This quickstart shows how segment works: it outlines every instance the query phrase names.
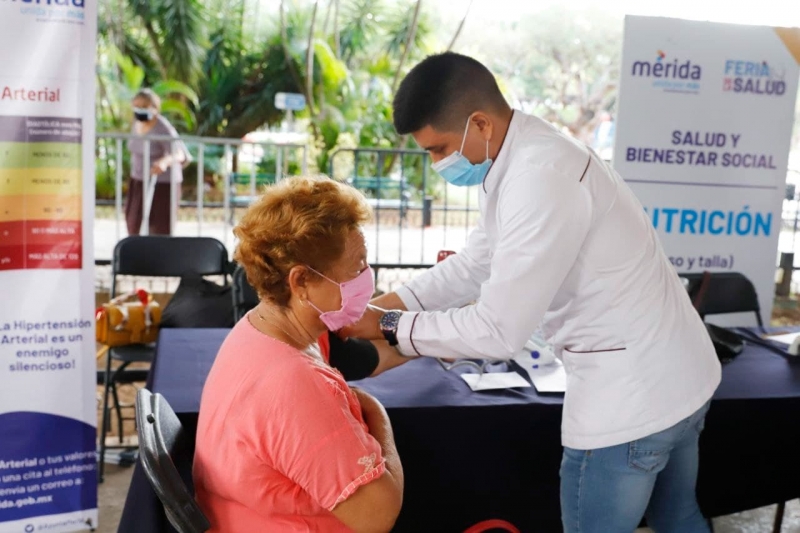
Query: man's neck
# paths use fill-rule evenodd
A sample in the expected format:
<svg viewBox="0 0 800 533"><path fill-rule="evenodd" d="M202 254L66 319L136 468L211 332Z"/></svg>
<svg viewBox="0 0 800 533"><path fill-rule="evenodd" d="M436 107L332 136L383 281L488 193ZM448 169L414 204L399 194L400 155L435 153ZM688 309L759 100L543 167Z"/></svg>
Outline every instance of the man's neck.
<svg viewBox="0 0 800 533"><path fill-rule="evenodd" d="M511 121L513 117L514 109L509 108L505 116L500 116L497 125L496 133L490 142L490 156L492 160L496 160L501 150L510 126Z"/></svg>

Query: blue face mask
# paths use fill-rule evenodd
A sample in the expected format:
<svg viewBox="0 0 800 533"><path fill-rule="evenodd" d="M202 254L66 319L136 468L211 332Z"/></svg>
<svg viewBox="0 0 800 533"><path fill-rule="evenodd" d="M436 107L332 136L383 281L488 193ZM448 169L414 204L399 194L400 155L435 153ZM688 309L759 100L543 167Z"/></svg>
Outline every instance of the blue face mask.
<svg viewBox="0 0 800 533"><path fill-rule="evenodd" d="M462 153L466 138L471 117L467 121L460 151L451 154L445 158L432 165L433 170L440 174L447 182L457 186L470 186L482 183L493 161L489 157L489 144L487 139L486 146L486 157L485 161L479 164L472 164Z"/></svg>

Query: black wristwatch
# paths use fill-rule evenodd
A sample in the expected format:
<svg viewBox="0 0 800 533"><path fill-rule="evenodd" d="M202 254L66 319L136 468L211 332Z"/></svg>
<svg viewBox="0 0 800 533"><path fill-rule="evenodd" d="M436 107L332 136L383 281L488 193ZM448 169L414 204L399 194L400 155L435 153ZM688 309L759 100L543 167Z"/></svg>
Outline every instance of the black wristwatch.
<svg viewBox="0 0 800 533"><path fill-rule="evenodd" d="M389 345L394 346L398 345L397 333L399 321L402 311L392 310L384 313L379 321L379 325L384 338L388 341Z"/></svg>

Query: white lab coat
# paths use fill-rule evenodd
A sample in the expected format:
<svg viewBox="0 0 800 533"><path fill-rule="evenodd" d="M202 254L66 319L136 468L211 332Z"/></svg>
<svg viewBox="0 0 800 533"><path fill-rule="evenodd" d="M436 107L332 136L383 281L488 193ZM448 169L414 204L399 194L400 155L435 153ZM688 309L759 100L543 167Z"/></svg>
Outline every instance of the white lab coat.
<svg viewBox="0 0 800 533"><path fill-rule="evenodd" d="M575 449L593 449L629 442L666 429L698 410L712 395L720 380L721 370L712 343L679 278L667 258L638 200L617 173L588 149L541 120L515 111L501 150L479 192L481 217L464 250L419 276L397 292L407 307L397 328L400 352L447 358L485 358L506 359L515 355L540 324L564 364L568 376L562 427L562 444ZM460 306L477 299L476 305Z"/></svg>

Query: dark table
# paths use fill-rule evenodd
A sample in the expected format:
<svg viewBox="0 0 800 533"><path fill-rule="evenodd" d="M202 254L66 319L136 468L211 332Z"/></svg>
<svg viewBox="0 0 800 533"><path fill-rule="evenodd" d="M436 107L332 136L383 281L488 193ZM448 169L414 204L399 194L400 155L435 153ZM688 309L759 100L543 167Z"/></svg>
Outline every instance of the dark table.
<svg viewBox="0 0 800 533"><path fill-rule="evenodd" d="M525 532L560 531L559 505L560 425L563 395L538 395L534 388L473 393L454 371L445 371L433 360L424 357L372 379L352 383L373 394L384 404L391 419L406 476L404 504L395 531L448 533L462 531L476 522L494 518L506 519ZM723 378L710 409L702 437L698 497L706 516L724 515L800 497L800 359L780 355L760 346L748 344L741 355L723 367ZM165 330L161 331L149 389L165 395L192 437L196 431L201 389L227 330ZM158 500L137 464L119 529L122 533L171 531ZM187 475L191 467L191 457L184 457L178 465Z"/></svg>

